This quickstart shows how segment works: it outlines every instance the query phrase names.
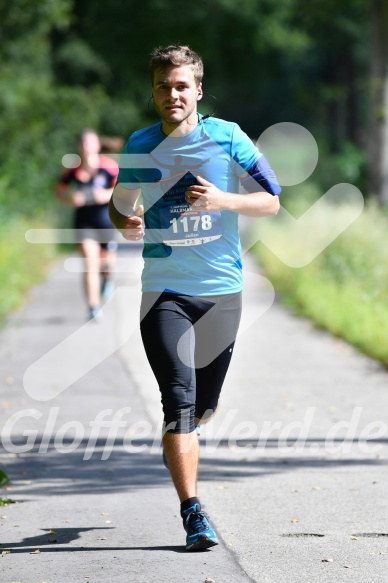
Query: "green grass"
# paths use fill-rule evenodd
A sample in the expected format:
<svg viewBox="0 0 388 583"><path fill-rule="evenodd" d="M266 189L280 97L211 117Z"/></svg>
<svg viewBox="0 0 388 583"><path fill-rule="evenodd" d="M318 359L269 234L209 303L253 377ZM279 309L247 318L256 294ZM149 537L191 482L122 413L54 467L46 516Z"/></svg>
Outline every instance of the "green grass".
<svg viewBox="0 0 388 583"><path fill-rule="evenodd" d="M33 284L37 283L45 274L50 261L54 259L57 249L52 245L33 245L25 241L25 233L28 229L46 226L42 218L36 218L27 221L24 217L11 215L0 222L0 324L4 322L5 316L20 305L23 301L27 292Z"/></svg>
<svg viewBox="0 0 388 583"><path fill-rule="evenodd" d="M8 506L8 505L16 503L17 502L11 499L5 498L0 498L0 506Z"/></svg>
<svg viewBox="0 0 388 583"><path fill-rule="evenodd" d="M0 487L6 486L9 485L10 481L8 475L2 470L0 470Z"/></svg>
<svg viewBox="0 0 388 583"><path fill-rule="evenodd" d="M310 318L319 326L346 340L364 353L388 365L388 212L369 201L360 217L306 267L294 268L287 266L260 242L255 246L254 251L266 274L285 303L293 308L297 314ZM309 233L303 232L303 241L293 232L291 237L285 225L275 219L269 227L280 248L297 253L301 246L310 244L316 235L317 225L312 225ZM323 208L320 219L322 228L335 218L336 208L332 207Z"/></svg>

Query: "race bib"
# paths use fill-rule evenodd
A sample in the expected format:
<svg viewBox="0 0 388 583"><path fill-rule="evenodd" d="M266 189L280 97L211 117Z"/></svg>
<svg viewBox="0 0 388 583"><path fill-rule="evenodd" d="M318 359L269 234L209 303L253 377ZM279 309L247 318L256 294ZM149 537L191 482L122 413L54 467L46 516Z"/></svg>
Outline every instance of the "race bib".
<svg viewBox="0 0 388 583"><path fill-rule="evenodd" d="M162 232L163 243L170 246L187 246L203 244L217 239L222 236L222 219L220 211L214 212L203 212L197 211L186 202L185 197L185 193L189 185L198 183L194 173L187 172L182 176L174 176L164 181L159 181L159 186L164 189L163 201L162 205L159 209L159 219Z"/></svg>
<svg viewBox="0 0 388 583"><path fill-rule="evenodd" d="M210 213L194 211L189 205L173 205L160 209L160 223L163 235L163 243L170 246L186 246L204 244L222 237L222 225L221 214L219 211Z"/></svg>

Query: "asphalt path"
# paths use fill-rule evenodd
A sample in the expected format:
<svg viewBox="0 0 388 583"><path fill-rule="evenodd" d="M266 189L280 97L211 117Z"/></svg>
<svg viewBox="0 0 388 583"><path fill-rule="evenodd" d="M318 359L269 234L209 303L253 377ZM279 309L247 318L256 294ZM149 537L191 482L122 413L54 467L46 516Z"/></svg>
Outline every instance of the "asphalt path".
<svg viewBox="0 0 388 583"><path fill-rule="evenodd" d="M202 431L198 493L222 544L204 553L186 553L177 497L161 460L160 438L161 408L158 390L143 351L138 328L141 259L138 247L119 252L116 293L105 303L101 322L87 322L81 287L80 262L76 256L65 257L53 266L44 282L33 289L22 309L10 316L0 335L0 424L2 440L0 467L8 473L12 483L0 493L18 503L0 507L0 583L128 582L199 583L212 580L217 583L388 582L387 469L388 373L376 363L279 305L271 285L260 273L251 257L246 257L243 321L217 415Z"/></svg>

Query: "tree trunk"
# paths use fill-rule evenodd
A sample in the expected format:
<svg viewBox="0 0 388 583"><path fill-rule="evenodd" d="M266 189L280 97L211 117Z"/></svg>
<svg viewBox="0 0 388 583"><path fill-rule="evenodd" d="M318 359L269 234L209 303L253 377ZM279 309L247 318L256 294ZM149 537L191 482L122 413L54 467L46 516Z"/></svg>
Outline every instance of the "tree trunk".
<svg viewBox="0 0 388 583"><path fill-rule="evenodd" d="M346 96L345 121L346 131L346 139L361 148L361 138L359 109L360 105L359 103L360 95L358 84L358 74L357 67L354 56L354 49L347 51L344 66L344 70L345 74L347 91Z"/></svg>
<svg viewBox="0 0 388 583"><path fill-rule="evenodd" d="M381 204L388 205L388 2L384 0L372 0L371 5L372 11L372 21L371 82L371 110L369 144L369 182L372 193L378 196Z"/></svg>

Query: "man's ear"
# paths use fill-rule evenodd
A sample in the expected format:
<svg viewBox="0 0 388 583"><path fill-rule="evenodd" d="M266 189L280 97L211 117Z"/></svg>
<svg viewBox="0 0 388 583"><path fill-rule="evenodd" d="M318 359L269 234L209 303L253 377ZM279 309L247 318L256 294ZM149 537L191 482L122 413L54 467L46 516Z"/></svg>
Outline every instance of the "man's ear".
<svg viewBox="0 0 388 583"><path fill-rule="evenodd" d="M197 87L197 100L198 100L202 99L203 95L202 87L202 83L199 83Z"/></svg>

